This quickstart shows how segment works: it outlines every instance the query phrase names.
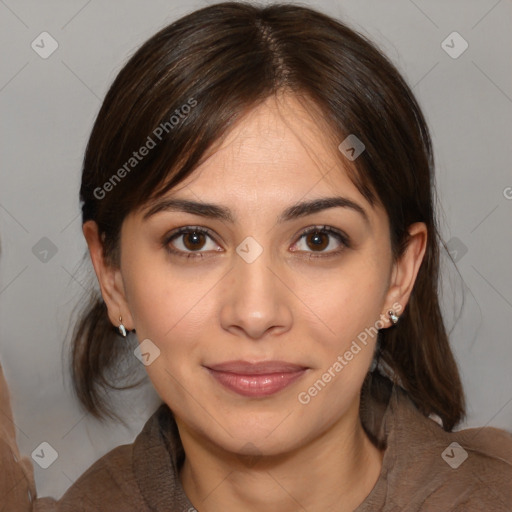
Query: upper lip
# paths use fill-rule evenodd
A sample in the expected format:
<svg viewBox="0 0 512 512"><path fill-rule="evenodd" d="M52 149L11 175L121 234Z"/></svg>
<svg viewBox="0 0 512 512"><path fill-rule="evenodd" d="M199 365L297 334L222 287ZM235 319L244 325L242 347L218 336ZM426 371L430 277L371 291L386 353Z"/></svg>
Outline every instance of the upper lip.
<svg viewBox="0 0 512 512"><path fill-rule="evenodd" d="M229 361L213 365L205 366L210 370L246 375L270 374L275 373L291 373L301 371L307 369L307 367L283 361L265 361L253 363L241 360L234 361Z"/></svg>

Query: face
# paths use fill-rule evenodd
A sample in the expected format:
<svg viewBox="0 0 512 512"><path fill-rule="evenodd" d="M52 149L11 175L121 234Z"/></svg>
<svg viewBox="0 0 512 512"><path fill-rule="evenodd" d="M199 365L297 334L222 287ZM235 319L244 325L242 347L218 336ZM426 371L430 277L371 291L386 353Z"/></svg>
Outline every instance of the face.
<svg viewBox="0 0 512 512"><path fill-rule="evenodd" d="M373 357L377 329L391 325L386 313L393 305L398 314L405 305L408 287L396 282L401 275L414 280L415 271L399 273L392 260L388 219L380 205L373 209L351 182L341 160L326 143L321 130L298 101L289 96L278 103L271 98L244 117L190 177L164 197L125 218L121 233L121 261L116 276L121 298L108 306L114 320L122 313L125 326L136 329L139 342L145 341L151 363L145 367L158 394L172 409L181 428L210 443L233 452L283 453L304 445L332 429L352 429L358 417L359 392ZM214 204L230 215L219 216L178 207L169 200ZM337 206L312 209L290 207L327 198L343 198Z"/></svg>

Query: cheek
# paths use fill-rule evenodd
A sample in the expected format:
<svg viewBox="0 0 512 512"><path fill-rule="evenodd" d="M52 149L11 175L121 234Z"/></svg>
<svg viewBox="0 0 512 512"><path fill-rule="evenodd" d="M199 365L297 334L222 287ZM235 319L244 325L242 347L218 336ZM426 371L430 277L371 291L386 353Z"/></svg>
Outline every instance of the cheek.
<svg viewBox="0 0 512 512"><path fill-rule="evenodd" d="M207 334L212 332L211 325L204 324L213 321L211 298L206 293L213 287L209 280L199 280L186 271L171 275L169 265L145 264L142 268L134 265L126 269L126 289L130 307L139 342L148 339L158 348L158 357L145 368L157 392L164 401L180 410L187 404L187 391L195 388L191 385L196 379L202 355L201 344Z"/></svg>
<svg viewBox="0 0 512 512"><path fill-rule="evenodd" d="M371 341L370 334L375 334L375 326L380 327L377 321L380 317L387 289L387 285L385 269L370 261L356 255L338 269L329 273L328 277L319 273L316 279L309 277L303 281L297 293L302 295L303 301L314 315L309 314L311 321L306 323L305 328L316 330L311 335L316 342L323 340L324 348L330 353L342 351L351 344L352 340L357 339Z"/></svg>
<svg viewBox="0 0 512 512"><path fill-rule="evenodd" d="M209 283L185 266L172 265L163 250L157 252L146 249L133 250L128 249L123 272L126 294L136 330L139 336L157 340L164 340L183 323L193 322L195 316L201 315L204 305L201 300Z"/></svg>
<svg viewBox="0 0 512 512"><path fill-rule="evenodd" d="M372 361L379 328L379 322L385 289L385 281L376 269L366 266L366 273L343 274L338 278L325 283L323 296L316 287L309 292L312 306L322 317L322 322L305 323L305 328L308 332L307 337L313 341L310 347L314 354L315 367L309 378L305 381L296 398L299 405L298 414L305 422L314 417L317 424L325 426L332 423L342 412L346 411L360 390Z"/></svg>
<svg viewBox="0 0 512 512"><path fill-rule="evenodd" d="M158 364L152 365L146 368L150 376L161 366L174 375L184 376L190 367L189 363L196 364L201 358L200 348L207 336L213 333L213 328L218 319L214 311L215 284L223 275L217 270L199 272L191 267L173 267L163 258L157 258L153 255L152 259L143 259L144 264L139 266L136 258L131 259L131 264L125 268L127 297L139 341L149 339L159 348L161 357L157 359Z"/></svg>

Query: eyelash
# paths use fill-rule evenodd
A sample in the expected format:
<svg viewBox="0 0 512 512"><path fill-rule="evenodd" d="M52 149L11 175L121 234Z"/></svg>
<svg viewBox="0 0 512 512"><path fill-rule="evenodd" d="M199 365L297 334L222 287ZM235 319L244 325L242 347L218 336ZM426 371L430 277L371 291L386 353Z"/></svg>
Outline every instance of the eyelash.
<svg viewBox="0 0 512 512"><path fill-rule="evenodd" d="M210 230L199 226L185 226L173 231L165 236L162 242L163 247L171 254L188 259L204 258L203 251L199 251L187 252L173 248L170 244L173 240L181 235L194 232L204 234L208 236L215 241L214 237ZM350 240L348 236L342 232L328 226L315 226L306 228L299 234L298 241L307 235L312 233L333 235L343 246L339 249L322 253L308 252L309 256L307 259L332 257L336 256L346 249L351 247Z"/></svg>

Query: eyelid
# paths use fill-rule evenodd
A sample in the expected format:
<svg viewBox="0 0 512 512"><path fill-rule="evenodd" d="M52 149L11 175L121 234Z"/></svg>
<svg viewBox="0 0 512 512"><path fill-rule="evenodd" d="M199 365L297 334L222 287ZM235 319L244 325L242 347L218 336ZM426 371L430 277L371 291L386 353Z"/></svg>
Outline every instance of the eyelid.
<svg viewBox="0 0 512 512"><path fill-rule="evenodd" d="M350 243L350 239L348 235L341 230L335 228L328 225L316 225L305 228L299 232L299 240L303 236L315 232L326 233L338 236L341 241L348 246Z"/></svg>

